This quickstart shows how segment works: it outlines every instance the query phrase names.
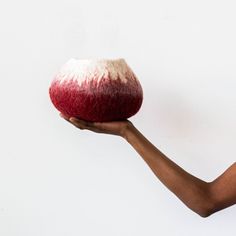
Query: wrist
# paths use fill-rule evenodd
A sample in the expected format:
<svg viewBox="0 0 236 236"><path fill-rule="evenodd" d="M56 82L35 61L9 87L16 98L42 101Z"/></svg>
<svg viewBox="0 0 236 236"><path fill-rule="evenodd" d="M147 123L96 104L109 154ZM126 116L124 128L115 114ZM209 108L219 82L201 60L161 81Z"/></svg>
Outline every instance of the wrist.
<svg viewBox="0 0 236 236"><path fill-rule="evenodd" d="M127 141L129 142L130 138L135 131L136 129L134 125L130 122L128 122L125 127L123 131L121 136Z"/></svg>

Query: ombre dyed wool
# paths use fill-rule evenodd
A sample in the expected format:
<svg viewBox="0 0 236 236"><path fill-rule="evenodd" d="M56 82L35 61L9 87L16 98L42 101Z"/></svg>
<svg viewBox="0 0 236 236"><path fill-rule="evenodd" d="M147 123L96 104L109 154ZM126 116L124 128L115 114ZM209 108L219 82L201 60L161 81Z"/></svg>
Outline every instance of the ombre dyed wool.
<svg viewBox="0 0 236 236"><path fill-rule="evenodd" d="M73 116L87 121L100 122L119 120L123 120L132 116L138 112L142 104L143 98L143 91L139 81L131 69L127 64L124 59L108 60L103 59L97 60L84 60L70 59L59 71L54 78L49 89L49 92L51 100L54 105L60 112L69 117Z"/></svg>

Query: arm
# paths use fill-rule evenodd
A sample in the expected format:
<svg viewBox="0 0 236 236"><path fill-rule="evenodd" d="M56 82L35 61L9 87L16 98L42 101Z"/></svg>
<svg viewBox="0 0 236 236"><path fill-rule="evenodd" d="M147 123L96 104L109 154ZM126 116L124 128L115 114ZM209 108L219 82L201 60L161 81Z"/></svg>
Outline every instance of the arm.
<svg viewBox="0 0 236 236"><path fill-rule="evenodd" d="M126 132L124 137L140 155L163 184L171 191L187 206L202 217L206 217L217 211L230 206L236 203L236 162L214 181L209 183L201 180L190 174L184 170L168 158L151 143L132 125Z"/></svg>
<svg viewBox="0 0 236 236"><path fill-rule="evenodd" d="M99 133L103 133L121 136L134 148L148 165L160 181L184 203L188 207L202 217L206 217L217 211L230 206L236 203L236 162L215 180L209 183L199 179L184 170L168 158L141 134L130 121L104 122L106 123L96 122L88 122L74 118L67 118L61 114L62 117L80 129L87 129Z"/></svg>

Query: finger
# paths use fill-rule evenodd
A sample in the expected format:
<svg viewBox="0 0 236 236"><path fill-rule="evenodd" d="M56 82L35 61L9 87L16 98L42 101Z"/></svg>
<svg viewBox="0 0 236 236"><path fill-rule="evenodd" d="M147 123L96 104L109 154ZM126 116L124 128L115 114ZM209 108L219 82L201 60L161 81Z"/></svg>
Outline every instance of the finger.
<svg viewBox="0 0 236 236"><path fill-rule="evenodd" d="M80 120L73 117L69 118L69 120L70 124L71 123L78 128L83 130L84 129L89 129L88 123L85 121Z"/></svg>
<svg viewBox="0 0 236 236"><path fill-rule="evenodd" d="M92 122L90 122L83 120L73 117L72 117L68 120L71 122L80 126L88 128L90 127L94 127L94 123Z"/></svg>
<svg viewBox="0 0 236 236"><path fill-rule="evenodd" d="M82 124L75 123L74 119L71 119L70 121L70 117L65 116L63 113L60 113L60 116L68 122L80 129L85 129L86 127Z"/></svg>
<svg viewBox="0 0 236 236"><path fill-rule="evenodd" d="M84 130L82 129L86 129L94 132L100 133L103 133L102 130L96 125L101 123L95 122L89 122L76 118L71 117L69 120L72 124L78 128Z"/></svg>
<svg viewBox="0 0 236 236"><path fill-rule="evenodd" d="M62 113L59 114L59 115L66 120L69 121L69 117L66 116Z"/></svg>

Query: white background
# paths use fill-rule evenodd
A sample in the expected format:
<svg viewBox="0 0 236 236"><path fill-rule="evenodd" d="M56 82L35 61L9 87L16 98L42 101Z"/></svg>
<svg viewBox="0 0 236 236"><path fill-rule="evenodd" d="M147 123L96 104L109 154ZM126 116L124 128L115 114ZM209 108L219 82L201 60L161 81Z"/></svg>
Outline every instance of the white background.
<svg viewBox="0 0 236 236"><path fill-rule="evenodd" d="M48 90L52 78L61 65L73 57L80 58L124 58L139 78L144 90L144 100L140 112L130 119L146 137L170 158L192 174L207 181L213 180L236 160L236 95L235 91L236 85L236 8L235 1L186 1L154 1L146 0L138 1L112 0L88 1L75 0L51 1L47 0L35 1L26 0L16 1L9 0L0 2L0 65L1 71L0 102L1 112L0 135L1 140L0 159L0 236L33 236L69 235L98 236L185 235L235 235L236 210L234 206L204 219L189 210L170 192L162 185L142 159L124 140L116 136L97 134L77 129L59 117L58 112L50 102Z"/></svg>

